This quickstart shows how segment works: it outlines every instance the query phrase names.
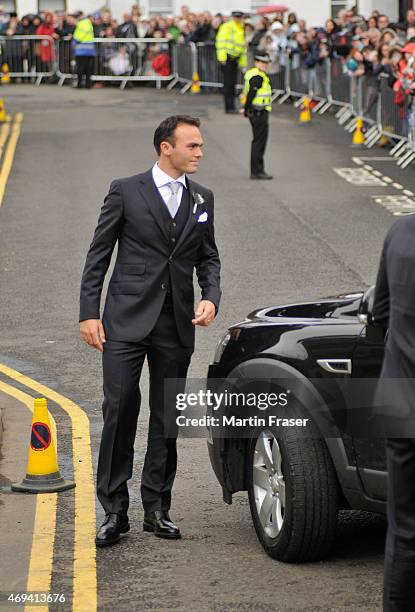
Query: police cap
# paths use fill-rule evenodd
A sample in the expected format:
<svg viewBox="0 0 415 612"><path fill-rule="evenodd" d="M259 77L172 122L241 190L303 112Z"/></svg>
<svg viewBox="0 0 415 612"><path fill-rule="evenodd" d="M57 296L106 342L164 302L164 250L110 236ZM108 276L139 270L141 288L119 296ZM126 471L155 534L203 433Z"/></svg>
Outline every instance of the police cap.
<svg viewBox="0 0 415 612"><path fill-rule="evenodd" d="M266 52L260 52L258 51L254 56L254 60L262 62L267 63L271 62L271 58L270 55Z"/></svg>

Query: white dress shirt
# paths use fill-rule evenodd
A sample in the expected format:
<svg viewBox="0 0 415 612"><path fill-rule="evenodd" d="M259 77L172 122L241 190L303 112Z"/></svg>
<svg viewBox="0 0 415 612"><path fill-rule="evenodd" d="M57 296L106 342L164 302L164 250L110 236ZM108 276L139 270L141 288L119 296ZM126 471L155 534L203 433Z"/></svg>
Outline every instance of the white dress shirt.
<svg viewBox="0 0 415 612"><path fill-rule="evenodd" d="M185 173L176 179L174 179L164 172L159 166L157 162L156 162L152 169L152 174L153 180L163 200L166 205L172 194L169 183L173 182L177 182L181 183L177 193L177 201L180 205L182 196L183 190L186 186Z"/></svg>

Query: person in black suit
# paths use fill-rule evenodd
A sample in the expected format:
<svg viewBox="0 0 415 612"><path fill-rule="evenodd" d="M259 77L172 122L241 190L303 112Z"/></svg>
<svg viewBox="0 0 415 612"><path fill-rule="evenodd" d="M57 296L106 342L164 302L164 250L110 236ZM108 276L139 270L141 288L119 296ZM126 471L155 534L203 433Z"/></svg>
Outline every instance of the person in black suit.
<svg viewBox="0 0 415 612"><path fill-rule="evenodd" d="M415 215L408 215L397 221L390 229L385 240L376 284L373 311L373 322L388 330L380 379L376 392L375 411L393 425L394 434L389 433L393 428L388 425L389 434L386 444L388 468L388 527L385 554L384 593L384 611L389 612L415 611L415 438L409 438L409 427L415 416Z"/></svg>
<svg viewBox="0 0 415 612"><path fill-rule="evenodd" d="M177 465L176 440L176 394L182 392L194 345L195 325L208 326L216 315L220 299L220 262L214 234L214 200L212 192L185 176L197 171L203 153L199 119L186 116L173 116L163 120L154 133L154 145L159 157L153 168L141 174L113 181L105 199L83 271L80 300L80 334L85 342L103 352L104 420L97 472L97 495L106 513L105 521L97 532L96 546L105 546L119 542L120 534L129 531L128 512L129 500L127 482L132 474L135 436L140 406L139 382L145 356L148 362L150 378L149 406L150 416L147 448L141 480L141 494L144 511L143 529L163 538L180 538L180 531L170 519L171 492ZM100 317L100 298L104 280L116 242L119 251L110 281L101 324ZM201 289L201 299L194 313L193 269Z"/></svg>

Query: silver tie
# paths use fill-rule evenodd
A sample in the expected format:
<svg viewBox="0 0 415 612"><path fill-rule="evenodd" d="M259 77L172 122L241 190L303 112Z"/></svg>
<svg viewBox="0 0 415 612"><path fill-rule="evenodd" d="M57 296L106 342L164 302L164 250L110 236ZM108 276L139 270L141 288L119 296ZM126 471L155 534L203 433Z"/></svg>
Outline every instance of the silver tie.
<svg viewBox="0 0 415 612"><path fill-rule="evenodd" d="M170 214L172 218L174 218L179 208L179 204L177 196L179 188L180 188L181 184L180 182L172 182L168 184L172 194L166 204Z"/></svg>

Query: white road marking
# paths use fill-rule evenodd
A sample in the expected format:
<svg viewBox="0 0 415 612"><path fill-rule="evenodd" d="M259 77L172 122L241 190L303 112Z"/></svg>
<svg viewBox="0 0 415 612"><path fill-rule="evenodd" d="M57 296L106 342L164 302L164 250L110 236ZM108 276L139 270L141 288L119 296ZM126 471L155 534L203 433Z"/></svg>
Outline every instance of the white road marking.
<svg viewBox="0 0 415 612"><path fill-rule="evenodd" d="M395 161L389 157L375 157L352 157L352 161L360 167L355 169L345 168L332 168L336 173L347 181L357 186L376 185L385 185L394 188L402 193L394 195L373 195L371 196L377 204L379 204L395 216L401 216L415 213L415 199L413 199L414 193L399 183L395 182L389 177L384 175L379 171L364 162L367 160L386 161Z"/></svg>
<svg viewBox="0 0 415 612"><path fill-rule="evenodd" d="M355 163L363 164L365 160L372 161L384 161L388 162L397 161L393 158L388 156L365 156L363 157L357 157L351 158L354 160L352 161L358 160L360 160Z"/></svg>
<svg viewBox="0 0 415 612"><path fill-rule="evenodd" d="M395 216L400 216L415 213L415 200L407 196L397 194L395 195L381 195L371 196L377 204L381 205Z"/></svg>
<svg viewBox="0 0 415 612"><path fill-rule="evenodd" d="M376 177L370 172L366 169L361 168L357 168L351 167L353 168L332 168L339 176L343 178L348 182L357 186L385 186L385 182L380 179Z"/></svg>

